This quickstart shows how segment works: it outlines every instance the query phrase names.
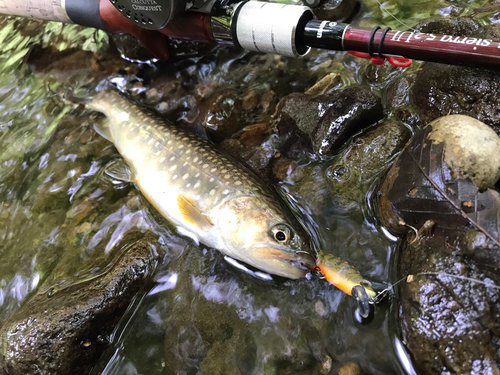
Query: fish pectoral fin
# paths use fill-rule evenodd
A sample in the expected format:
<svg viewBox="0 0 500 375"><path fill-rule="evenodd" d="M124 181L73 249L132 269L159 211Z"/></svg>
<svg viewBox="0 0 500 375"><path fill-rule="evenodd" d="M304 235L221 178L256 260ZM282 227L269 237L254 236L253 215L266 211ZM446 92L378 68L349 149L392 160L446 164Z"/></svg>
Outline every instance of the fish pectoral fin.
<svg viewBox="0 0 500 375"><path fill-rule="evenodd" d="M102 124L97 125L99 124L94 123L93 127L96 132L103 137L114 144L115 140L114 137L108 125L109 121L108 118L104 119Z"/></svg>
<svg viewBox="0 0 500 375"><path fill-rule="evenodd" d="M204 230L209 229L214 226L214 225L211 219L208 215L204 214L196 207L196 203L191 199L181 194L177 196L177 201L178 207L182 216L185 220L191 224L196 225L200 229Z"/></svg>
<svg viewBox="0 0 500 375"><path fill-rule="evenodd" d="M113 179L122 182L130 182L134 180L134 175L130 168L124 159L120 158L109 163L105 168L104 173Z"/></svg>

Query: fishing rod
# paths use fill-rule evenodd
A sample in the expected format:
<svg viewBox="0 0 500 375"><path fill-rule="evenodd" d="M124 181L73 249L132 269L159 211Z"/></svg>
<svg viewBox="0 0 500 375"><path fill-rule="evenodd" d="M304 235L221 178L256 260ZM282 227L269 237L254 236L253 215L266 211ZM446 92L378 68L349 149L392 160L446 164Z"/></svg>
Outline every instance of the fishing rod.
<svg viewBox="0 0 500 375"><path fill-rule="evenodd" d="M404 67L411 65L411 59L456 65L500 69L500 43L491 39L473 37L444 35L411 31L397 31L377 26L373 28L360 27L326 20L316 20L312 8L305 6L252 1L224 0L26 0L20 1L0 0L0 13L73 23L104 30L111 33L133 35L161 61L169 58L167 37L232 45L251 51L297 57L305 55L312 47L338 51L348 51L358 57L371 58L375 64L382 64L386 59L393 65ZM315 0L303 0L307 4L316 5L321 2Z"/></svg>

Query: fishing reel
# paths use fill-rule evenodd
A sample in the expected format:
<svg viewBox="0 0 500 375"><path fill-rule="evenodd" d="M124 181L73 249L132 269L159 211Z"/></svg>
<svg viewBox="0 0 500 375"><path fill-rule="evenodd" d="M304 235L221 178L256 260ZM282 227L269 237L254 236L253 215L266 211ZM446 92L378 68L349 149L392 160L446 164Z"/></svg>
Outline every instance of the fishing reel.
<svg viewBox="0 0 500 375"><path fill-rule="evenodd" d="M310 49L302 40L300 33L307 22L315 18L310 7L266 2L231 0L109 0L115 9L124 17L141 29L154 31L176 39L185 39L203 41L214 41L220 44L228 44L237 46L247 50L297 57L306 54ZM105 24L110 17L101 11L101 16ZM319 0L308 0L315 5L319 5ZM139 34L138 39L142 41Z"/></svg>
<svg viewBox="0 0 500 375"><path fill-rule="evenodd" d="M232 12L237 8L236 4L241 2L241 0L110 0L111 4L126 17L140 27L149 30L160 30L168 26L174 20L186 11L205 13L215 16L221 16L228 12ZM304 4L312 8L319 6L321 2L320 0L305 0Z"/></svg>
<svg viewBox="0 0 500 375"><path fill-rule="evenodd" d="M110 0L111 4L128 19L139 27L150 30L159 30L164 28L173 20L183 13L189 10L211 9L216 1L214 0L194 0L190 1L186 0Z"/></svg>

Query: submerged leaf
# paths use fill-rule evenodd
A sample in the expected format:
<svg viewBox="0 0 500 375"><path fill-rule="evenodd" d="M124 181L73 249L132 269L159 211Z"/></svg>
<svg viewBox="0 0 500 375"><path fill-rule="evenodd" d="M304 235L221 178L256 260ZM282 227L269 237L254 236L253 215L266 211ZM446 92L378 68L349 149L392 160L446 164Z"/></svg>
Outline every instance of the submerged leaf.
<svg viewBox="0 0 500 375"><path fill-rule="evenodd" d="M495 246L500 246L500 197L499 192L489 189L481 193L476 185L468 178L453 178L451 169L445 162L446 143L437 143L427 138L434 128L430 125L417 133L398 158L385 179L378 194L379 211L382 220L391 232L398 234L406 233L410 227L420 228L428 220L434 221L433 235L430 239L434 245L440 245L446 252L471 225L486 236Z"/></svg>

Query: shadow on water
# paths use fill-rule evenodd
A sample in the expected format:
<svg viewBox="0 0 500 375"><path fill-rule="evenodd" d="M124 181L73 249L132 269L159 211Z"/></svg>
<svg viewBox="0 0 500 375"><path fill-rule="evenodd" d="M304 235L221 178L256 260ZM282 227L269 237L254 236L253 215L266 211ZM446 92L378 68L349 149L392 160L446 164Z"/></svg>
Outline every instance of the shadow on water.
<svg viewBox="0 0 500 375"><path fill-rule="evenodd" d="M396 305L391 298L376 306L371 321L357 320L355 301L324 281L315 278L293 281L281 279L263 280L247 274L224 260L222 255L178 235L154 210L133 186L116 186L102 178L103 167L117 155L116 149L92 130L95 116L61 100L69 88L96 87L95 75L77 72L63 77L34 75L22 60L34 44L61 50L75 48L93 52L108 44L106 35L71 25L2 18L0 24L0 256L0 327L33 292L40 288L54 293L102 274L122 255L115 247L127 232L152 232L157 240L151 251L161 253L163 260L154 271L152 278L135 298L110 339L112 344L102 357L92 374L216 374L318 374L335 373L351 363L357 364L365 374L396 374L413 371L397 337ZM381 285L394 281L392 264L398 242L384 234L369 203L370 192L353 206L339 206L334 201L319 207L291 183L282 183L279 188L303 223L318 236L321 248L355 265L365 278ZM184 83L191 88L189 80L198 80L197 90L209 90L212 83L231 86L231 80L252 75L248 60L275 66L277 59L219 52L218 58L202 60L189 58L169 66L179 68L179 72L167 82L174 95ZM400 9L396 1L388 1L381 7L413 25L417 18L434 16L436 11L467 14L479 6L476 1L473 8L441 1L406 2ZM147 104L148 79L140 78L141 74L159 77L157 69L123 63L107 80ZM311 72L342 64L346 82L362 82L364 65L342 54L319 52L305 60ZM200 91L179 97L156 110L191 124L197 112L191 107ZM383 13L377 1L364 1L365 10L356 21L365 25L380 24L401 28L394 18ZM330 160L314 161L324 171ZM336 194L326 186L324 194Z"/></svg>

